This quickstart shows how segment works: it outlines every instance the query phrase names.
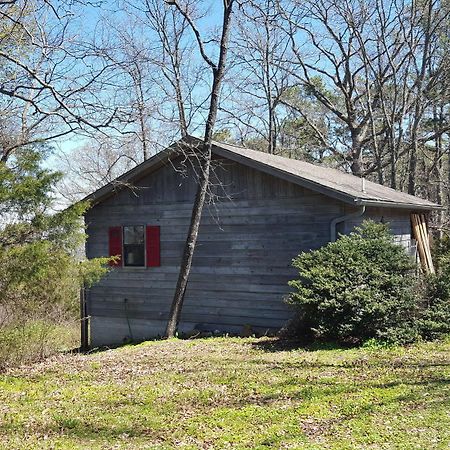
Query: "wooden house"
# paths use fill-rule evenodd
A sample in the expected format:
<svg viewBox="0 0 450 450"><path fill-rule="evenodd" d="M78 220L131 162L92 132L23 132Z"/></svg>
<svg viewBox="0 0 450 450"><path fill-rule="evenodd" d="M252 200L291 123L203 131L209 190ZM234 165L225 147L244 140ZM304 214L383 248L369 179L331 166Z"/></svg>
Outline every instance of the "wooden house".
<svg viewBox="0 0 450 450"><path fill-rule="evenodd" d="M346 233L366 218L388 222L399 243L408 248L413 247L410 214L419 212L426 213L440 206L427 201L333 169L217 142L213 146L213 170L210 201L204 212L179 328L179 332L190 332L194 329L236 333L251 329L255 332L271 332L282 327L292 315L282 298L290 291L286 282L296 276L290 261L301 252L314 249L336 239L337 233ZM196 190L196 168L195 147L201 144L196 138L186 138L156 155L87 197L93 203L85 217L88 237L86 247L87 258L120 254L120 260L105 278L86 293L86 306L90 321L90 344L94 346L118 344L128 340L141 340L164 334L173 295Z"/></svg>

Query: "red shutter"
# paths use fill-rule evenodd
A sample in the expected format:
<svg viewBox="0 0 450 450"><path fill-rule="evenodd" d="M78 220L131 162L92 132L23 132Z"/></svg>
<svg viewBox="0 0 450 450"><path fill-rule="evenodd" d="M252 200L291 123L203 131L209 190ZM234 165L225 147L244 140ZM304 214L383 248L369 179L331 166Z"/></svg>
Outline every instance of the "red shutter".
<svg viewBox="0 0 450 450"><path fill-rule="evenodd" d="M160 267L160 226L146 226L146 247L147 267Z"/></svg>
<svg viewBox="0 0 450 450"><path fill-rule="evenodd" d="M120 258L116 261L112 261L108 264L111 266L121 266L122 256L122 227L109 227L109 256L119 256Z"/></svg>

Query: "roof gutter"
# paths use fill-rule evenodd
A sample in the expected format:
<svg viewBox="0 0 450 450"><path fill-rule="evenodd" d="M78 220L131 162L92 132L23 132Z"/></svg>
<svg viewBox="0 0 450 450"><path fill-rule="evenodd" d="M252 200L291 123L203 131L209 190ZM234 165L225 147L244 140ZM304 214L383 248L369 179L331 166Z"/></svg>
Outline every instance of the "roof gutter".
<svg viewBox="0 0 450 450"><path fill-rule="evenodd" d="M363 206L385 207L400 208L412 210L428 210L426 211L435 210L439 210L443 209L443 206L437 204L423 205L415 203L402 203L382 201L379 200L361 199L360 198L355 200L355 203L360 206L365 205Z"/></svg>
<svg viewBox="0 0 450 450"><path fill-rule="evenodd" d="M365 214L366 207L367 206L363 205L359 207L358 211L345 215L333 219L330 225L330 240L331 242L335 242L337 237L337 232L336 228L337 224L344 222L348 220L360 217Z"/></svg>

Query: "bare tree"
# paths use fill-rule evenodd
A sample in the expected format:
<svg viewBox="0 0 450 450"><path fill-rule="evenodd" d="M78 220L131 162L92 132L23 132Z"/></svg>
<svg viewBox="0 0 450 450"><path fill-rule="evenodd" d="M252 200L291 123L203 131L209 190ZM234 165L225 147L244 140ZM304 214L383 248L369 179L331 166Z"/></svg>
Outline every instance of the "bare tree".
<svg viewBox="0 0 450 450"><path fill-rule="evenodd" d="M85 139L77 146L68 150L60 149L55 156L55 166L66 175L58 185L58 192L64 200L63 206L73 203L109 183L113 181L122 174L131 169L143 161L143 157L140 142L136 141L134 133L123 135L119 134L115 136L106 136L100 135L95 138Z"/></svg>
<svg viewBox="0 0 450 450"><path fill-rule="evenodd" d="M402 187L401 176L407 175L409 193L415 193L418 151L428 142L447 131L447 125L442 123L439 129L431 133L425 130L428 93L442 72L443 66L432 64L433 56L438 48L439 32L448 21L448 11L436 0L429 0L420 3L401 0L387 2L383 0L339 2L335 0L304 1L291 0L278 1L278 8L284 19L284 28L291 41L296 67L291 73L298 85L312 94L318 103L334 116L335 130L333 134L338 143L332 142L318 130L314 130L325 148L334 149L335 156L347 162L355 175L363 176L376 173L379 183L390 183L392 187ZM299 112L314 129L313 123L301 105L291 104L288 99L285 103ZM405 167L403 157L409 158Z"/></svg>
<svg viewBox="0 0 450 450"><path fill-rule="evenodd" d="M216 62L208 55L200 32L192 18L189 9L181 4L176 0L166 0L168 4L173 5L186 20L190 26L198 45L201 56L212 72L213 79L211 91L209 111L205 126L203 145L198 155L201 170L188 233L181 262L179 275L166 330L167 337L174 337L179 321L197 240L203 208L208 189L211 165L212 151L212 139L218 111L220 92L226 65L233 6L236 0L223 0L223 16L220 40L218 61Z"/></svg>
<svg viewBox="0 0 450 450"><path fill-rule="evenodd" d="M231 123L236 124L241 131L241 142L251 146L250 137L256 137L258 144L261 139L268 153L276 153L282 118L279 112L282 107L281 100L285 92L290 86L290 73L278 62L283 61L285 65L289 65L290 41L282 31L276 1L272 0L254 1L248 1L237 17L236 30L230 42L230 49L232 62L227 81L228 93L224 95L224 101L221 108L226 113L221 121L229 127Z"/></svg>
<svg viewBox="0 0 450 450"><path fill-rule="evenodd" d="M59 166L70 175L60 187L61 195L66 198L79 198L120 174L121 169L126 170L146 159L176 139L195 130L197 120L201 118L200 112L204 107L205 99L200 84L204 82L204 70L196 70L199 63L193 56L195 45L187 20L175 8L170 8L159 0L142 0L134 2L123 0L118 3L119 9L101 11L93 34L86 37L86 48L98 57L103 64L111 66L111 76L103 94L105 101L103 107L116 117L115 129L91 134L79 147L58 153ZM193 0L184 3L193 19L199 18Z"/></svg>
<svg viewBox="0 0 450 450"><path fill-rule="evenodd" d="M175 9L169 7L159 0L147 0L131 1L125 0L121 4L147 41L141 43L147 47L148 64L151 68L147 82L153 90L157 90L160 95L160 107L158 111L158 120L162 123L170 124L170 127L183 137L188 135L195 126L195 118L199 110L203 108L203 102L198 100L196 93L197 89L203 82L203 71L198 69L198 64L194 56L195 44L190 35L190 26L186 18ZM194 0L183 1L183 6L188 10L192 20L199 19L199 14ZM177 127L173 128L176 122Z"/></svg>
<svg viewBox="0 0 450 450"><path fill-rule="evenodd" d="M447 29L449 16L449 11L437 0L428 0L422 5L413 5L411 11L413 29L421 44L415 56L414 65L414 82L412 86L414 97L410 131L411 137L411 144L409 148L408 187L408 192L415 195L416 189L417 169L419 148L421 144L431 141L435 138L440 138L442 134L449 130L449 124L436 120L434 130L430 133L421 133L425 130L421 126L426 116L426 112L433 100L432 93L437 83L442 82L442 72L447 69L446 60L435 56L442 44L442 31Z"/></svg>
<svg viewBox="0 0 450 450"><path fill-rule="evenodd" d="M94 35L91 44L96 53L101 54L106 63L114 66L114 84L118 92L115 96L110 108L120 110L119 120L121 124L119 136L111 136L111 141L120 141L120 134L125 142L131 143L130 135L134 138L134 143L140 150L142 156L138 158L138 162L148 159L154 151L151 133L151 123L159 110L160 98L153 88L150 81L153 76L151 61L151 49L147 48L146 42L142 38L142 30L127 17L123 20L115 20L110 14L100 18L99 26L101 39Z"/></svg>
<svg viewBox="0 0 450 450"><path fill-rule="evenodd" d="M285 28L290 38L297 68L292 71L292 75L300 86L307 89L319 103L335 116L338 124L346 130L346 135L341 141L341 145L346 147L344 157L350 165L352 172L356 175L364 175L362 159L364 149L371 137L371 129L372 111L378 108L380 94L380 90L390 77L390 67L383 57L384 51L377 47L372 32L378 25L373 8L366 7L360 2L338 2L334 0L304 1L302 3L295 1L280 6L286 23ZM379 68L383 79L377 80L365 77L370 73L365 72L367 60Z"/></svg>
<svg viewBox="0 0 450 450"><path fill-rule="evenodd" d="M62 2L55 6L50 2L16 0L0 4L0 26L2 30L0 37L0 105L1 111L0 124L3 131L1 140L0 159L5 162L18 148L31 144L40 143L62 137L81 129L101 129L113 125L115 113L102 107L104 100L102 89L111 73L112 66L101 62L98 56L85 47L79 36L76 17L70 9L70 4ZM9 133L14 128L15 133Z"/></svg>

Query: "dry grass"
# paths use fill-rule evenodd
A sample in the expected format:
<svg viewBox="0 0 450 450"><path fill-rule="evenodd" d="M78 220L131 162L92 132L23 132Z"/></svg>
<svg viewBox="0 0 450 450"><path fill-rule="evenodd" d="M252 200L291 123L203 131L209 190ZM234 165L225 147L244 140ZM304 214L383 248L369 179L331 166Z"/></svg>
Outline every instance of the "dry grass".
<svg viewBox="0 0 450 450"><path fill-rule="evenodd" d="M75 348L79 345L80 339L80 329L79 322L74 320L69 321L65 316L58 320L30 320L18 323L13 322L7 325L0 326L0 373L6 369L20 365L32 363L43 359L60 352Z"/></svg>
<svg viewBox="0 0 450 450"><path fill-rule="evenodd" d="M310 351L280 346L272 339L254 339L217 338L186 341L177 340L154 342L88 355L61 355L31 366L12 370L0 377L0 446L5 449L26 448L100 448L104 449L181 448L298 448L302 449L347 448L448 448L450 444L450 343L428 343L407 348L381 349L325 349Z"/></svg>

